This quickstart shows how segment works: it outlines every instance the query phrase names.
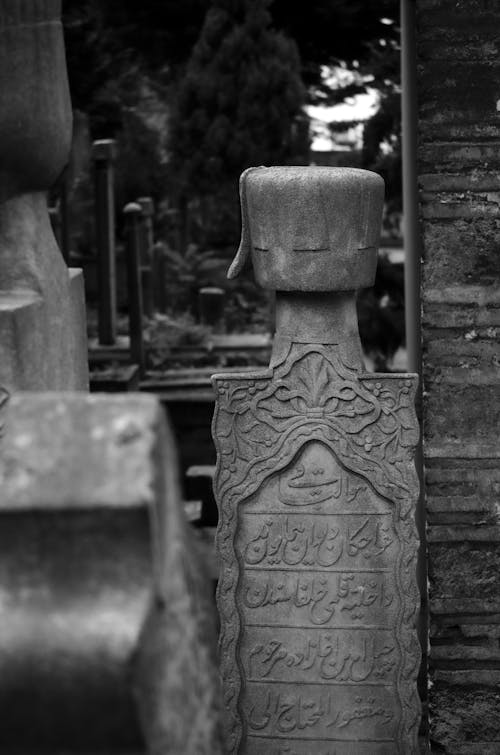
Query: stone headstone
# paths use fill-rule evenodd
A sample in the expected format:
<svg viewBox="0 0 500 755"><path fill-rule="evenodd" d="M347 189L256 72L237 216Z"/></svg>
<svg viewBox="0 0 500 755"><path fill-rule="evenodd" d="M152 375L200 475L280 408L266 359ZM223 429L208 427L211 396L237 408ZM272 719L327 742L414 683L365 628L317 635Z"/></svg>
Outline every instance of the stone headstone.
<svg viewBox="0 0 500 755"><path fill-rule="evenodd" d="M201 287L198 292L198 306L200 321L201 323L215 328L219 330L223 330L225 303L225 294L224 290L218 287Z"/></svg>
<svg viewBox="0 0 500 755"><path fill-rule="evenodd" d="M88 388L88 376L82 271L68 271L53 234L48 213L46 194L61 174L68 160L71 138L71 109L66 72L65 54L60 17L60 0L0 0L0 342L0 384L11 390L80 390Z"/></svg>
<svg viewBox="0 0 500 755"><path fill-rule="evenodd" d="M213 431L218 457L214 486L220 514L217 543L221 566L217 597L221 622L220 653L226 721L226 752L251 755L409 755L416 752L420 710L416 683L420 654L415 624L419 601L416 578L417 537L414 516L419 484L412 459L419 434L413 404L416 375L364 373L356 317L355 290L373 284L384 191L382 178L373 173L352 169L282 167L249 169L241 177L242 241L229 275L237 274L250 253L258 283L276 291L276 332L269 370L251 373L215 375L216 404Z"/></svg>
<svg viewBox="0 0 500 755"><path fill-rule="evenodd" d="M128 753L135 755L216 755L221 752L219 676L216 661L216 620L211 583L183 514L175 442L161 405L155 398L134 393L123 396L18 392L0 412L0 424L4 423L0 457L0 626L0 753Z"/></svg>

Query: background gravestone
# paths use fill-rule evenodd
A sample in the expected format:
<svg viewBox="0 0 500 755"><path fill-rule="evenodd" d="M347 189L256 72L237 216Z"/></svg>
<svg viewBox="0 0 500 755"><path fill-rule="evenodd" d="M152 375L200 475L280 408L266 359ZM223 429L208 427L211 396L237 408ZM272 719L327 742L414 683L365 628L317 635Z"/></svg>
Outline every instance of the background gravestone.
<svg viewBox="0 0 500 755"><path fill-rule="evenodd" d="M258 283L276 291L276 332L269 371L213 376L217 402L212 431L219 455L214 486L221 514L217 540L221 564L218 599L222 627L220 643L228 752L248 755L303 754L409 755L416 752L420 710L416 684L420 655L415 625L419 602L416 578L417 537L414 517L419 487L412 457L419 434L413 407L416 375L364 374L356 318L355 289L374 282L384 183L377 175L357 169L291 168L251 168L241 176L242 243L228 275L237 275L250 251Z"/></svg>
<svg viewBox="0 0 500 755"><path fill-rule="evenodd" d="M52 232L47 206L46 193L62 172L68 159L71 136L71 113L60 14L60 0L0 0L0 373L0 384L10 390L87 389L88 382L85 311L82 272L67 269Z"/></svg>

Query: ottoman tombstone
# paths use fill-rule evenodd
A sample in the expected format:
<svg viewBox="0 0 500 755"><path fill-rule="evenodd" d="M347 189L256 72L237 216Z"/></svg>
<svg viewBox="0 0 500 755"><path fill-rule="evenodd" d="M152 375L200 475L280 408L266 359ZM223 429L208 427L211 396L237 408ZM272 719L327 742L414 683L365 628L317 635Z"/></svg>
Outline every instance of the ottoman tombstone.
<svg viewBox="0 0 500 755"><path fill-rule="evenodd" d="M417 544L414 511L419 487L412 457L419 434L413 404L416 381L414 374L364 374L356 315L355 290L374 283L384 181L374 173L351 169L281 167L248 169L241 177L242 241L228 276L236 276L250 253L258 283L276 291L276 332L269 370L213 376L217 399L213 428L218 457L214 486L220 512L217 541L221 564L218 599L221 622L220 650L225 702L227 752L249 755L408 755L416 752L420 708L416 686L420 655L415 626L419 600L415 573Z"/></svg>

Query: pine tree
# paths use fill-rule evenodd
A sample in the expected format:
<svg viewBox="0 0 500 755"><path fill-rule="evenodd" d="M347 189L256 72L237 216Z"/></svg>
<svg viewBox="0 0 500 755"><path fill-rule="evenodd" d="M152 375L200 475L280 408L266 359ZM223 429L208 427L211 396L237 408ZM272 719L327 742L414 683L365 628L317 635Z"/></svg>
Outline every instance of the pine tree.
<svg viewBox="0 0 500 755"><path fill-rule="evenodd" d="M304 97L304 91L300 75L300 61L295 43L271 28L271 18L268 10L271 0L212 0L199 37L178 90L170 127L171 170L179 196L190 199L211 196L219 206L230 191L236 199L238 177L245 168L254 165L287 163L293 156Z"/></svg>

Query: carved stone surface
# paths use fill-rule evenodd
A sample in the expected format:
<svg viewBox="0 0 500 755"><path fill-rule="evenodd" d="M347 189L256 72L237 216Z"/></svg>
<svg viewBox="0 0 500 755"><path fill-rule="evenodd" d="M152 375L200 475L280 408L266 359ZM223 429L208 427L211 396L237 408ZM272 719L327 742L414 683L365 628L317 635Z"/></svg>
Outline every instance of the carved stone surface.
<svg viewBox="0 0 500 755"><path fill-rule="evenodd" d="M84 390L88 388L88 376L82 271L68 272L50 225L47 207L46 194L63 170L68 159L71 139L71 113L60 12L61 0L0 0L0 382L10 390Z"/></svg>
<svg viewBox="0 0 500 755"><path fill-rule="evenodd" d="M7 402L0 452L0 669L0 752L31 754L115 753L145 755L220 755L220 690L216 657L216 615L211 599L211 582L182 512L180 483L175 443L170 424L159 401L143 394L89 395L82 393L17 393ZM0 388L0 424L6 394Z"/></svg>
<svg viewBox="0 0 500 755"><path fill-rule="evenodd" d="M243 240L232 271L240 269L243 257L251 251L260 281L277 289L276 305L277 326L270 369L253 373L213 376L217 399L213 428L218 457L214 486L220 512L217 544L222 566L217 595L221 621L220 656L224 689L227 752L249 755L384 755L416 753L420 708L416 685L420 654L415 625L419 601L415 571L418 540L413 516L419 487L412 457L419 435L413 406L417 376L363 373L353 291L373 278L383 190L381 178L359 170L315 168L261 168L244 172L241 181ZM265 192L267 204L258 204Z"/></svg>

